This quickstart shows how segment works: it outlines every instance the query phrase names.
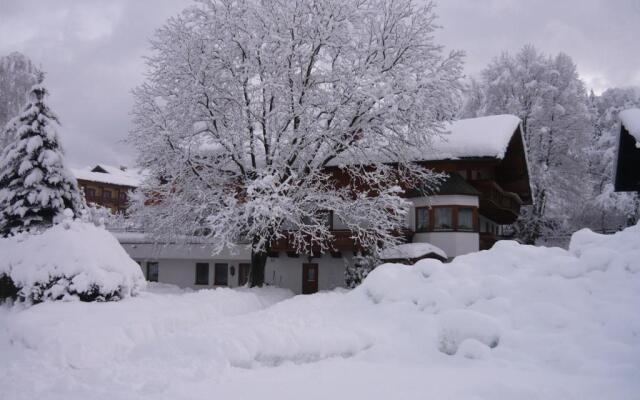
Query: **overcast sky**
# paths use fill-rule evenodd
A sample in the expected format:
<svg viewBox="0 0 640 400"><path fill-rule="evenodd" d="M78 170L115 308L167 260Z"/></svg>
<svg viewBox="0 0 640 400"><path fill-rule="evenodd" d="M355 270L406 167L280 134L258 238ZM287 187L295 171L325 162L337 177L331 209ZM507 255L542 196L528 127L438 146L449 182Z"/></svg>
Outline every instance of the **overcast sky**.
<svg viewBox="0 0 640 400"><path fill-rule="evenodd" d="M75 168L97 163L132 164L132 153L122 141L130 128L131 90L143 81L145 68L143 57L148 51L148 39L165 20L190 4L190 0L0 0L0 56L16 51L26 54L47 73L46 83L51 92L50 104L62 121L61 137L70 163ZM490 60L504 50L514 52L529 42L545 53L566 52L573 58L588 87L600 92L607 87L640 85L640 0L439 0L438 5L439 22L443 28L437 33L437 40L449 48L466 51L466 75L476 76Z"/></svg>

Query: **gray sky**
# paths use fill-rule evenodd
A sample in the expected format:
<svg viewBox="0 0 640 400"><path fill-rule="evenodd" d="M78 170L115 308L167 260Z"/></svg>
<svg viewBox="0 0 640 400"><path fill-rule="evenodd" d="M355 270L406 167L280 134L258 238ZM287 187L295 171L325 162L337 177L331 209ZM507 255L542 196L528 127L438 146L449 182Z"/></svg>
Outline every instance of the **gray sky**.
<svg viewBox="0 0 640 400"><path fill-rule="evenodd" d="M16 51L24 53L47 72L46 83L51 91L50 104L63 123L60 133L70 164L76 168L100 162L112 164L131 164L132 153L122 141L130 127L131 90L144 80L144 56L148 51L148 40L167 18L181 11L192 0L0 0L0 55ZM460 49L466 51L466 74L476 76L490 60L504 50L514 52L529 42L545 53L567 52L574 60L587 86L599 92L608 87L640 85L640 0L439 0L438 5L439 23L444 27L437 34L437 40L451 49Z"/></svg>

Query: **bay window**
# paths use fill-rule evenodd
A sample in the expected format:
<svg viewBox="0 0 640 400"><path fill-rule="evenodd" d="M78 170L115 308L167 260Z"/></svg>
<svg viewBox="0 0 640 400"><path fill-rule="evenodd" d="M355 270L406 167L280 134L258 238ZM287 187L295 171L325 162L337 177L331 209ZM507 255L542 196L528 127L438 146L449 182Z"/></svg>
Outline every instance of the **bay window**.
<svg viewBox="0 0 640 400"><path fill-rule="evenodd" d="M459 207L458 210L458 230L471 231L473 230L473 209L470 207Z"/></svg>
<svg viewBox="0 0 640 400"><path fill-rule="evenodd" d="M437 207L434 211L434 230L453 230L453 212L452 207Z"/></svg>

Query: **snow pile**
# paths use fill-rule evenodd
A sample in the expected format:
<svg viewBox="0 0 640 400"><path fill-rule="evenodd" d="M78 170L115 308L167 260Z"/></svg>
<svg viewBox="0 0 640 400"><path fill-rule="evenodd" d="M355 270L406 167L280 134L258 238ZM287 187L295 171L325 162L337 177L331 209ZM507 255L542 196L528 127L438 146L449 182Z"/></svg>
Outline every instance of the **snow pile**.
<svg viewBox="0 0 640 400"><path fill-rule="evenodd" d="M0 239L0 275L8 276L16 287L20 289L19 298L36 301L68 299L76 296L83 300L116 300L136 294L146 284L140 268L126 253L114 237L105 229L92 224L76 220L67 220L39 234L26 234Z"/></svg>
<svg viewBox="0 0 640 400"><path fill-rule="evenodd" d="M433 260L422 260L410 268L393 264L385 264L372 271L357 291L363 292L377 304L389 302L409 302L424 312L437 315L437 342L439 350L446 354L456 354L466 340L474 339L473 347L478 348L476 341L490 348L497 348L501 357L527 356L547 363L564 365L587 371L603 371L611 367L610 363L619 361L621 370L628 370L633 359L640 360L640 321L634 308L640 301L640 229L639 225L610 236L597 234L587 229L574 233L569 250L521 245L511 241L500 241L490 250L458 257L448 264Z"/></svg>
<svg viewBox="0 0 640 400"><path fill-rule="evenodd" d="M410 266L387 263L373 270L358 289L291 297L291 293L276 289L221 289L187 292L156 286L136 297L113 303L47 303L24 309L19 306L0 308L0 386L9 399L27 399L45 396L50 399L210 399L213 392L219 398L309 398L389 399L447 398L452 399L635 399L640 389L640 318L636 309L640 301L640 225L608 237L584 230L573 235L570 250L519 245L515 242L499 242L490 250L459 257L447 264L429 258Z"/></svg>
<svg viewBox="0 0 640 400"><path fill-rule="evenodd" d="M391 260L406 259L408 260L420 258L430 254L435 254L446 260L447 256L443 250L429 243L406 243L385 249L381 252L379 258L382 260Z"/></svg>
<svg viewBox="0 0 640 400"><path fill-rule="evenodd" d="M621 122L627 130L636 140L636 142L640 143L640 109L636 108L624 110L619 113L619 118Z"/></svg>

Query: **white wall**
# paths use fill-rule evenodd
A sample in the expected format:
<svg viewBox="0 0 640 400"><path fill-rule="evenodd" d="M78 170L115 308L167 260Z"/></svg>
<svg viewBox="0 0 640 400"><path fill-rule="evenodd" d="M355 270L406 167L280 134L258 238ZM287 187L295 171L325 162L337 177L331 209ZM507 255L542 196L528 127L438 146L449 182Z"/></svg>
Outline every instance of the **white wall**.
<svg viewBox="0 0 640 400"><path fill-rule="evenodd" d="M158 282L172 284L185 288L187 287L195 289L214 287L215 263L223 263L227 264L228 287L238 287L239 263L249 263L249 260L213 259L178 259L156 258L132 257L135 261L139 263L146 278L147 266L147 262L158 262ZM209 268L208 285L195 285L196 273L196 263L209 263ZM234 276L231 275L231 267L234 267Z"/></svg>
<svg viewBox="0 0 640 400"><path fill-rule="evenodd" d="M479 249L479 234L476 232L421 232L419 233L415 233L413 241L417 243L426 242L430 243L440 248L446 253L448 258L452 258L456 256L478 251Z"/></svg>
<svg viewBox="0 0 640 400"><path fill-rule="evenodd" d="M353 256L353 252L342 252L342 258L334 258L329 254L325 254L320 257L313 258L310 262L308 256L301 255L297 258L288 257L286 253L280 252L279 257L268 258L265 269L265 283L289 289L298 294L302 292L302 272L303 264L308 263L318 263L318 290L331 290L337 287L343 287L344 283L345 261L349 262Z"/></svg>
<svg viewBox="0 0 640 400"><path fill-rule="evenodd" d="M233 252L226 249L219 254L214 255L210 246L197 244L164 244L142 243L133 243L121 242L122 246L133 259L185 259L192 260L196 259L205 260L219 259L232 260L250 260L250 251L244 246L238 246Z"/></svg>

